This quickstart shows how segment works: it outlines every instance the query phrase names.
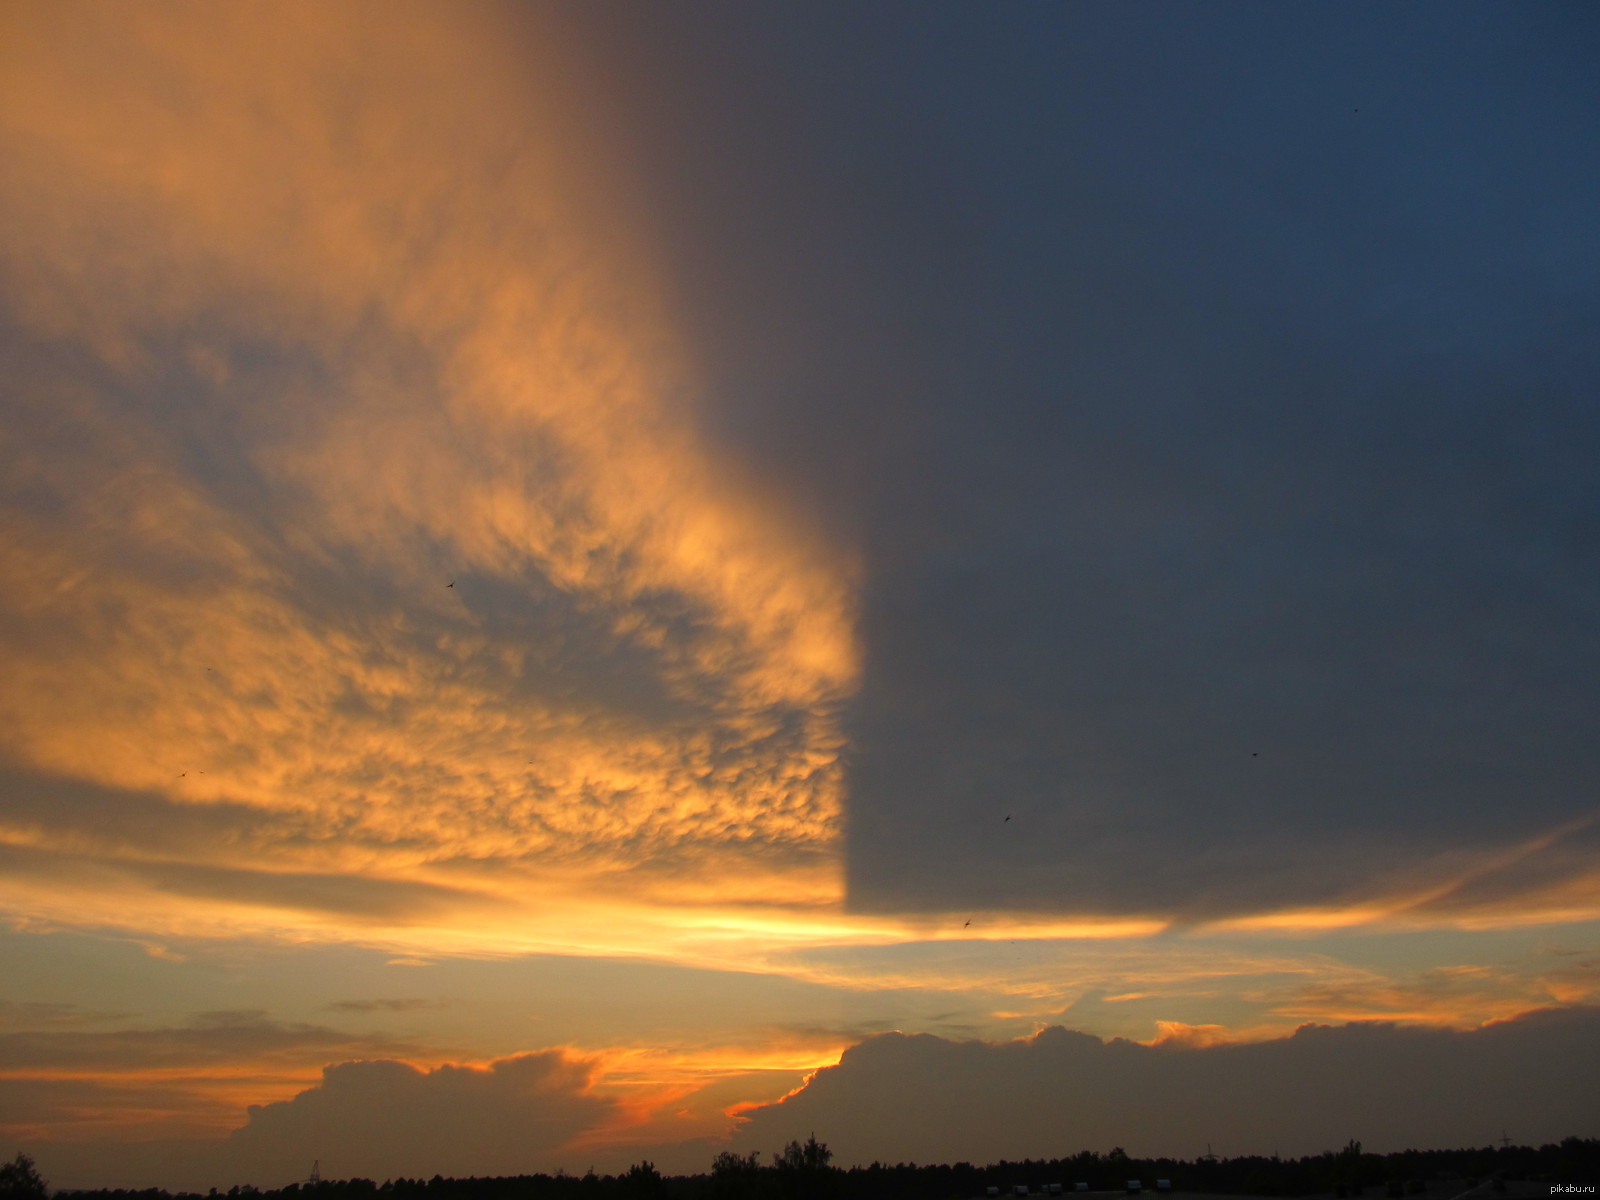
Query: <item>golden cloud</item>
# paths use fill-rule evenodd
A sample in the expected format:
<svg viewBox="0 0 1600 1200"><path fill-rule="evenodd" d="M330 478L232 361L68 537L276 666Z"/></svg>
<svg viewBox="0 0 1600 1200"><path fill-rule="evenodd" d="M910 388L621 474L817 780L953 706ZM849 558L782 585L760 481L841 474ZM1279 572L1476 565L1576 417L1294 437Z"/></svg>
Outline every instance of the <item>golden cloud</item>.
<svg viewBox="0 0 1600 1200"><path fill-rule="evenodd" d="M379 5L241 7L23 4L7 9L0 124L0 260L7 318L33 347L19 373L19 417L0 446L9 486L0 533L0 750L22 771L243 815L204 848L205 870L266 872L293 910L294 873L470 889L481 869L492 890L642 892L660 901L838 900L839 706L855 686L854 565L699 435L695 374L663 309L654 266L630 223L623 174L586 109L568 44L510 37L494 8ZM130 859L108 896L151 890L241 900L237 886L197 885L189 857L100 845L97 860ZM46 818L0 831L13 848L81 855L83 833ZM6 902L59 918L76 904L39 886Z"/></svg>

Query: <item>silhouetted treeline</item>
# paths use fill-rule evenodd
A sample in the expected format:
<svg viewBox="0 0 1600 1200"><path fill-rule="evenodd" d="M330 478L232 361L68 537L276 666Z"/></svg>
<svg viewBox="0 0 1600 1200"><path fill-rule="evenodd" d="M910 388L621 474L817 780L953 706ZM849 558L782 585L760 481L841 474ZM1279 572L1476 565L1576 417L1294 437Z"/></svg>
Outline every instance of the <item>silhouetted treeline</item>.
<svg viewBox="0 0 1600 1200"><path fill-rule="evenodd" d="M1116 1148L1105 1155L1087 1151L1065 1158L997 1162L989 1165L904 1163L840 1169L828 1165L832 1155L821 1142L793 1143L767 1166L757 1156L719 1155L709 1173L665 1178L647 1161L620 1175L531 1175L508 1177L327 1181L262 1191L247 1185L205 1195L148 1190L57 1191L57 1200L840 1200L967 1200L984 1197L991 1186L1007 1199L1020 1184L1035 1195L1058 1183L1069 1197L1079 1182L1096 1191L1122 1191L1130 1179L1142 1180L1147 1196L1154 1197L1156 1179L1169 1180L1173 1191L1235 1195L1292 1197L1326 1193L1377 1200L1428 1195L1430 1183L1448 1180L1502 1180L1592 1184L1600 1179L1600 1139L1573 1138L1555 1144L1369 1154L1355 1141L1336 1151L1294 1159L1271 1157L1205 1157L1194 1161L1132 1158Z"/></svg>

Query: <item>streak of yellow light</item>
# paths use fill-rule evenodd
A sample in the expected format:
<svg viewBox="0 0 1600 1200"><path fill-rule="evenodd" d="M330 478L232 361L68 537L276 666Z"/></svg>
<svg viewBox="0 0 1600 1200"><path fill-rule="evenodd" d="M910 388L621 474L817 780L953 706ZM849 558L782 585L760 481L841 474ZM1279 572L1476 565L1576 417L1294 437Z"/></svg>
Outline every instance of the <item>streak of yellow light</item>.
<svg viewBox="0 0 1600 1200"><path fill-rule="evenodd" d="M1202 933L1217 934L1246 932L1316 933L1378 924L1395 913L1395 907L1359 904L1346 907L1297 908L1230 918L1205 923L1198 928Z"/></svg>
<svg viewBox="0 0 1600 1200"><path fill-rule="evenodd" d="M1358 929L1395 932L1446 929L1478 931L1594 921L1600 918L1600 877L1563 880L1559 885L1514 896L1501 903L1455 908L1445 906L1427 907L1430 900L1447 893L1437 888L1402 901L1280 910L1204 923L1196 928L1197 934L1264 933L1295 936Z"/></svg>

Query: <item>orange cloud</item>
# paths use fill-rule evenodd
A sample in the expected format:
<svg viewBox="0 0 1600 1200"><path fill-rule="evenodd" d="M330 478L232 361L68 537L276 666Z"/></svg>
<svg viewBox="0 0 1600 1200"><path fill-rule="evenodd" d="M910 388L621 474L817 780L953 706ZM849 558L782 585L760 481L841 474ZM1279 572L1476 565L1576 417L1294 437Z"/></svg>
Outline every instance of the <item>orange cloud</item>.
<svg viewBox="0 0 1600 1200"><path fill-rule="evenodd" d="M651 258L630 227L622 173L583 106L569 47L550 39L510 51L497 9L414 5L245 8L21 5L8 9L0 125L0 259L16 284L3 298L12 319L55 349L20 372L19 418L0 450L7 475L47 504L11 507L0 530L1 752L24 770L236 817L192 858L108 839L48 816L0 827L13 853L76 855L104 877L103 906L119 919L133 898L181 894L187 907L306 911L311 877L349 876L478 909L473 891L595 892L701 904L778 897L810 904L838 901L839 705L855 687L854 564L708 445L696 429L696 377L661 306ZM41 869L3 899L19 913L84 920L97 892L60 896ZM241 895L242 872L257 872L257 903Z"/></svg>
<svg viewBox="0 0 1600 1200"><path fill-rule="evenodd" d="M1338 905L1270 911L1201 924L1203 932L1315 932L1372 926L1393 929L1452 928L1480 930L1600 919L1600 872L1592 866L1598 817L1589 813L1507 847L1447 855L1411 864L1394 878L1377 881L1368 894Z"/></svg>
<svg viewBox="0 0 1600 1200"><path fill-rule="evenodd" d="M813 1070L837 1061L844 1042L826 1048L791 1038L747 1045L621 1046L591 1052L561 1046L474 1062L449 1060L426 1048L309 1025L273 1022L256 1013L206 1013L182 1026L0 1034L0 1051L11 1065L0 1077L10 1117L0 1131L77 1159L76 1172L95 1159L95 1142L147 1142L127 1150L160 1178L193 1186L226 1179L286 1182L305 1170L301 1157L321 1157L330 1172L372 1176L527 1172L552 1169L576 1155L619 1169L649 1146L656 1159L684 1170L703 1169L731 1126L730 1108L766 1103L795 1090ZM326 1066L332 1052L348 1057Z"/></svg>
<svg viewBox="0 0 1600 1200"><path fill-rule="evenodd" d="M1236 1035L1225 1026L1214 1024L1193 1025L1182 1022L1161 1020L1156 1022L1158 1035L1147 1044L1155 1046L1189 1047L1194 1048L1227 1044L1236 1040Z"/></svg>
<svg viewBox="0 0 1600 1200"><path fill-rule="evenodd" d="M608 1117L613 1104L592 1092L595 1064L555 1050L497 1060L484 1067L445 1065L425 1071L397 1061L349 1062L324 1069L321 1082L288 1101L252 1107L248 1123L234 1134L227 1154L262 1178L268 1173L292 1178L308 1145L320 1140L338 1173L371 1177L529 1173L548 1164L550 1156L582 1132Z"/></svg>
<svg viewBox="0 0 1600 1200"><path fill-rule="evenodd" d="M1527 961L1490 964L1463 964L1392 976L1347 967L1342 977L1311 981L1301 987L1247 991L1248 998L1265 1002L1274 1015L1288 1021L1349 1021L1382 1020L1472 1028L1540 1007L1588 1003L1600 996L1600 976L1592 962L1563 970L1539 955Z"/></svg>

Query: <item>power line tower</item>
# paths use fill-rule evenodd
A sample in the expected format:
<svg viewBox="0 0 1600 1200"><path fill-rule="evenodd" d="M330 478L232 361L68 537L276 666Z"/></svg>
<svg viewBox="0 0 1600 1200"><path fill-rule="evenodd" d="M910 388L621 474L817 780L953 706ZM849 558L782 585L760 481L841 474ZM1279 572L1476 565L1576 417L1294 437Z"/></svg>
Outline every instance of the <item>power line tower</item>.
<svg viewBox="0 0 1600 1200"><path fill-rule="evenodd" d="M1504 1149L1508 1149L1511 1142L1506 1131L1503 1127L1502 1134L1502 1138L1498 1140L1503 1150Z"/></svg>
<svg viewBox="0 0 1600 1200"><path fill-rule="evenodd" d="M309 1186L319 1185L322 1181L320 1173L320 1160L314 1160L314 1164L311 1172L305 1183Z"/></svg>

